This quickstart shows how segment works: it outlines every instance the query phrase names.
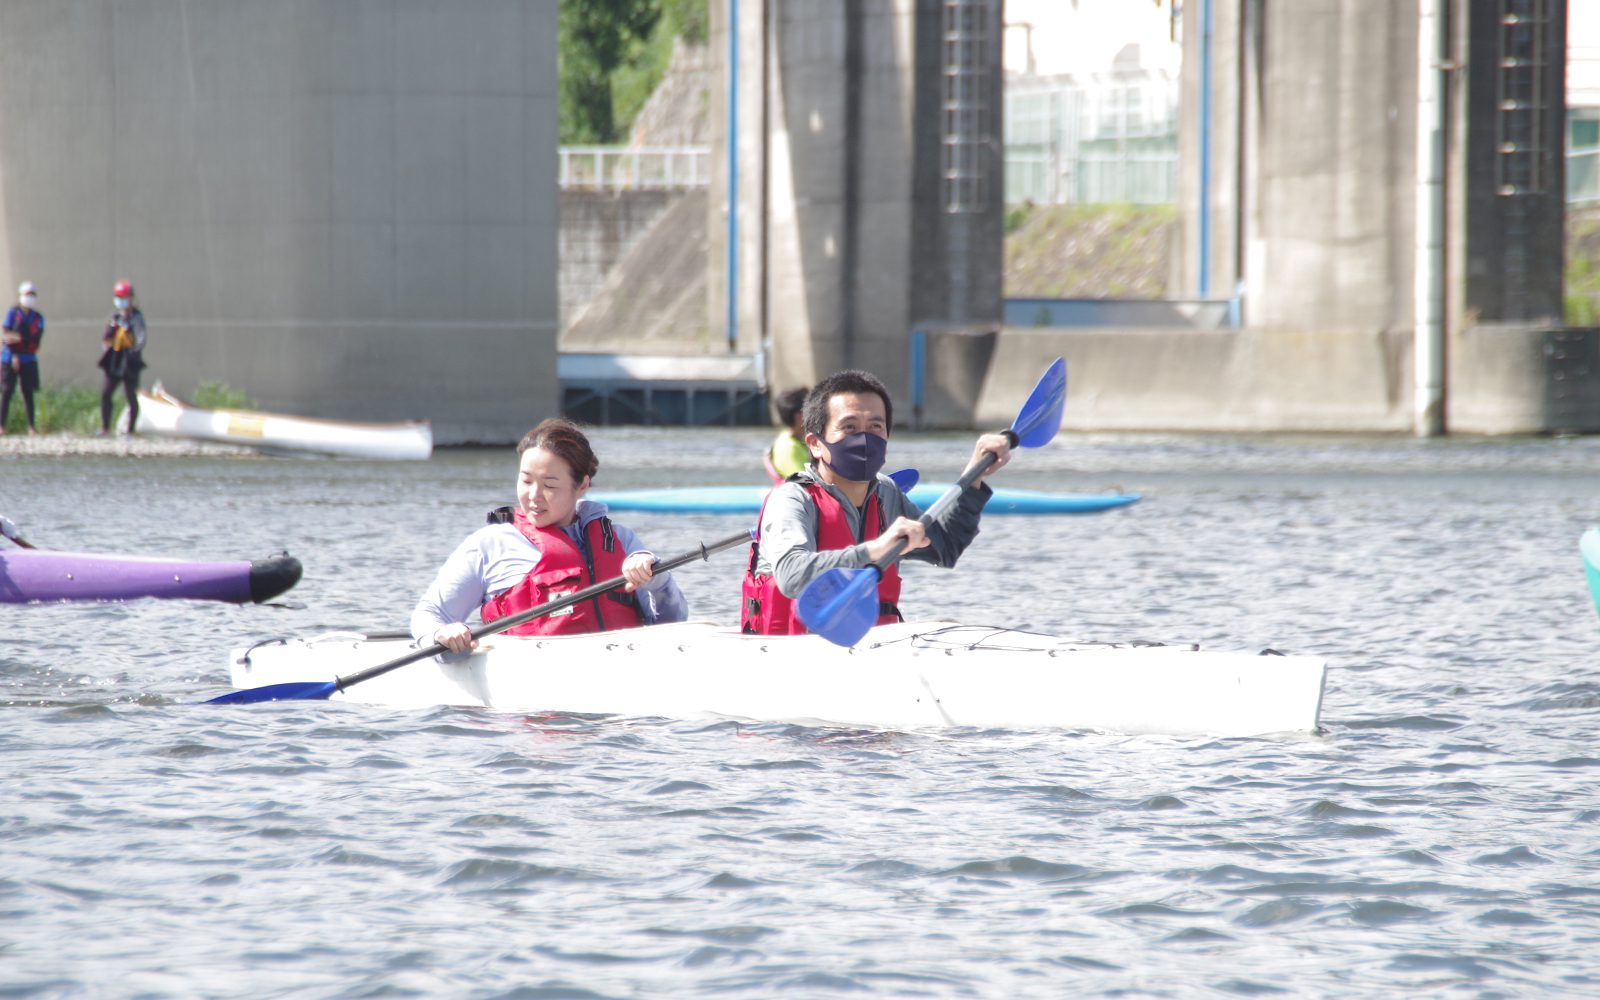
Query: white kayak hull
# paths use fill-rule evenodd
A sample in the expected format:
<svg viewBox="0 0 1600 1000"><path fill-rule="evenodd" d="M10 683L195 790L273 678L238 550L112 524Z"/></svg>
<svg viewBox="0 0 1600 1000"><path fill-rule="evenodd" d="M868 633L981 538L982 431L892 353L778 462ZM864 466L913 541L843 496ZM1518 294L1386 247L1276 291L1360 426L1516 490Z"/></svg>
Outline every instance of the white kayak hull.
<svg viewBox="0 0 1600 1000"><path fill-rule="evenodd" d="M709 623L681 623L608 633L547 638L492 636L477 652L449 663L426 660L351 687L334 698L410 710L449 704L516 712L550 712L692 719L707 718L905 730L948 727L1074 730L1181 736L1248 736L1317 730L1326 666L1321 658L1201 651L1189 647L1074 644L1047 636L935 622L879 626L854 649L836 648L818 636L755 637ZM233 685L240 689L292 682L328 681L400 656L412 647L404 640L366 641L351 632L234 650L230 657Z"/></svg>
<svg viewBox="0 0 1600 1000"><path fill-rule="evenodd" d="M283 453L386 460L424 460L430 457L433 444L429 421L370 423L300 417L258 411L199 408L167 392L158 384L152 392L139 392L140 408L137 430L139 434L212 441Z"/></svg>

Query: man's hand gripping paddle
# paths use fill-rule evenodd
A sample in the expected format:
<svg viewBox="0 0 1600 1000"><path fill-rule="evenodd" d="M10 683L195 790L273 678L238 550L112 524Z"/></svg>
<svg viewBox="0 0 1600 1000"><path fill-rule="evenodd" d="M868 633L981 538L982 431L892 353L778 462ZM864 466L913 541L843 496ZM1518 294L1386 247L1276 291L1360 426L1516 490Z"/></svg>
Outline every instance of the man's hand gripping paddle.
<svg viewBox="0 0 1600 1000"><path fill-rule="evenodd" d="M243 704L270 701L303 700L325 700L334 693L412 663L450 651L442 644L432 644L386 662L329 682L290 682L234 691L208 700L203 703ZM471 631L472 639L477 640L501 632L538 617L556 612L625 585L626 577L618 576L533 608L497 619ZM664 572L697 560L707 560L711 554L751 541L755 530L750 529L669 559L653 562L653 572Z"/></svg>
<svg viewBox="0 0 1600 1000"><path fill-rule="evenodd" d="M877 621L879 605L877 586L884 570L904 551L906 543L903 538L881 558L865 568L832 568L812 579L797 597L796 612L808 629L835 644L848 647L860 641ZM1059 428L1066 390L1066 370L1063 358L1057 358L1041 377L1008 430L1004 432L1013 447L1037 448L1050 442ZM960 494L998 459L993 453L985 452L919 519L928 526L954 504Z"/></svg>

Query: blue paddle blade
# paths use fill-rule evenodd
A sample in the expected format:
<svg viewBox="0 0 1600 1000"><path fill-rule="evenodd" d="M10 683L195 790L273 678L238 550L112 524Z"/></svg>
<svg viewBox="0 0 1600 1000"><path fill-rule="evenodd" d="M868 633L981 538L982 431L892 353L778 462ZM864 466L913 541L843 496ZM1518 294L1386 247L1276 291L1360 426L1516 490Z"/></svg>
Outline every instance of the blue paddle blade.
<svg viewBox="0 0 1600 1000"><path fill-rule="evenodd" d="M796 613L810 631L837 645L848 647L853 646L876 624L879 606L877 587L880 573L874 566L856 569L836 567L816 576L802 591L796 601Z"/></svg>
<svg viewBox="0 0 1600 1000"><path fill-rule="evenodd" d="M918 483L920 476L918 470L911 468L906 468L888 474L889 478L893 481L902 493L909 493Z"/></svg>
<svg viewBox="0 0 1600 1000"><path fill-rule="evenodd" d="M323 682L290 682L234 691L209 699L203 703L244 704L273 701L302 700L325 700L338 689L337 681Z"/></svg>
<svg viewBox="0 0 1600 1000"><path fill-rule="evenodd" d="M1067 377L1064 359L1058 357L1040 378L1013 422L1011 429L1017 436L1021 447L1039 448L1053 439L1060 426L1067 386Z"/></svg>

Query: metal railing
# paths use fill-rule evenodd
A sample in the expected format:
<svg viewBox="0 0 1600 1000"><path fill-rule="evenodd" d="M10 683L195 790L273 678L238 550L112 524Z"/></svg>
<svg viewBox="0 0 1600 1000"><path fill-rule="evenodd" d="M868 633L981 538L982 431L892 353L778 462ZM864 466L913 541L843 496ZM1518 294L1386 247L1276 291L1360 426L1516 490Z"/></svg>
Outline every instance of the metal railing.
<svg viewBox="0 0 1600 1000"><path fill-rule="evenodd" d="M1179 81L1163 73L1138 70L1112 73L1109 79L1076 80L1070 77L1008 76L1006 98L1005 200L1012 204L1024 201L1047 204L1123 201L1147 204L1164 204L1176 202L1178 169L1177 136Z"/></svg>
<svg viewBox="0 0 1600 1000"><path fill-rule="evenodd" d="M710 177L710 147L704 146L659 147L595 146L561 146L559 150L559 187L564 190L668 190L708 186Z"/></svg>

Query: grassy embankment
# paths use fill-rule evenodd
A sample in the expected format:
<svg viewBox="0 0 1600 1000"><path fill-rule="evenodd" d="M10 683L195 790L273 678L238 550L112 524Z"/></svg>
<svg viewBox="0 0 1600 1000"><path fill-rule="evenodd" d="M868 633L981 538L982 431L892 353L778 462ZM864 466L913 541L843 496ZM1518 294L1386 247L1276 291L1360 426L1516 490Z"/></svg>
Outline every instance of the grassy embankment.
<svg viewBox="0 0 1600 1000"><path fill-rule="evenodd" d="M1167 294L1171 233L1176 224L1176 207L1165 205L1034 205L1025 203L1007 208L1003 292L1010 298L1160 298Z"/></svg>
<svg viewBox="0 0 1600 1000"><path fill-rule="evenodd" d="M1169 239L1177 216L1173 206L1093 205L1036 206L1026 204L1009 207L1006 217L1004 289L1008 297L1102 297L1157 298L1167 294ZM1574 326L1600 326L1600 208L1573 209L1567 212L1564 285L1565 321Z"/></svg>
<svg viewBox="0 0 1600 1000"><path fill-rule="evenodd" d="M35 396L37 429L41 433L68 433L89 434L100 428L100 396L96 390L79 385L57 384L43 386ZM196 405L205 408L254 409L256 404L244 391L219 382L201 382L191 399ZM19 389L14 395L5 428L7 434L26 433L26 424L22 395ZM113 418L113 427L120 419L125 406L119 391L116 400Z"/></svg>
<svg viewBox="0 0 1600 1000"><path fill-rule="evenodd" d="M1566 239L1566 261L1564 279L1564 302L1567 323L1576 326L1600 326L1600 209L1570 209L1567 214Z"/></svg>

